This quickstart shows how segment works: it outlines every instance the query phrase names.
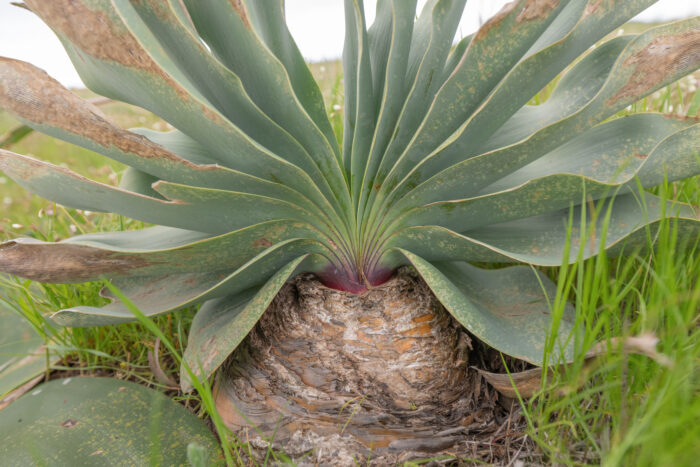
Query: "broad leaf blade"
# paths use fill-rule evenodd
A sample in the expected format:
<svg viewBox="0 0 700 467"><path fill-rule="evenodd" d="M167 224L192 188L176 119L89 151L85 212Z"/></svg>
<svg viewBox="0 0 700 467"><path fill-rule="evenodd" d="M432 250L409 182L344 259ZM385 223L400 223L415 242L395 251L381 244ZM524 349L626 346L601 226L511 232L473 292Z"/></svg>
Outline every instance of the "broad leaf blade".
<svg viewBox="0 0 700 467"><path fill-rule="evenodd" d="M66 378L45 383L0 412L0 437L4 440L0 447L0 457L16 465L33 465L39 460L55 465L187 465L187 444L195 443L206 448L209 462L214 463L219 460L220 452L217 441L205 424L186 409L161 393L130 382L107 378Z"/></svg>
<svg viewBox="0 0 700 467"><path fill-rule="evenodd" d="M539 106L525 106L513 116L492 141L486 142L498 147L515 142L548 125L571 115L587 105L590 100L600 89L623 48L632 39L629 37L619 37L596 49L581 60L573 69L566 73L547 102ZM398 206L410 206L418 203L461 198L474 195L483 185L484 179L489 180L497 173L501 172L501 166L492 166L487 155L469 158L465 153L465 160L449 167L450 161L443 161L447 166L409 192L398 202ZM527 157L527 151L512 155L509 166L519 159ZM408 186L392 193L392 200L409 190ZM434 166L436 171L443 165L442 161ZM414 174L413 181L424 177ZM538 150L533 144L532 150ZM429 160L426 166L431 167Z"/></svg>
<svg viewBox="0 0 700 467"><path fill-rule="evenodd" d="M511 69L488 98L462 126L462 130L448 139L454 139L452 151L465 154L499 130L502 124L586 50L610 32L655 2L657 0L603 1L571 0L538 39L522 60Z"/></svg>
<svg viewBox="0 0 700 467"><path fill-rule="evenodd" d="M252 30L247 11L243 3L226 0L214 0L198 1L184 0L199 34L210 47L217 58L241 79L247 93L258 106L279 125L287 130L307 151L314 160L323 177L328 181L342 212L348 212L350 205L349 193L345 184L340 163L332 145L310 117L297 98L288 74L283 64L261 41L259 36ZM281 173L281 179L287 178Z"/></svg>
<svg viewBox="0 0 700 467"><path fill-rule="evenodd" d="M376 119L374 94L370 56L370 45L366 29L363 0L344 0L345 9L346 33L343 54L343 63L345 86L345 119L343 139L343 156L355 207L357 205L364 172L371 144Z"/></svg>
<svg viewBox="0 0 700 467"><path fill-rule="evenodd" d="M28 5L53 29L61 40L77 70L88 87L100 94L137 105L150 110L198 141L208 149L212 158L226 166L271 181L279 180L321 204L324 197L308 174L293 164L274 154L252 139L217 111L183 74L167 55L127 2L119 2L121 12L110 2L101 2L57 0L53 2L29 1ZM131 11L128 27L121 15Z"/></svg>
<svg viewBox="0 0 700 467"><path fill-rule="evenodd" d="M326 253L316 242L305 240L291 240L273 245L232 272L218 270L202 272L137 277L123 277L113 280L112 284L126 296L147 316L154 316L223 296L234 295L264 282L283 266L302 255L313 253ZM83 327L113 324L136 320L127 306L118 300L102 308L80 306L58 311L51 316L53 321L62 325L74 327ZM110 299L114 297L105 293Z"/></svg>
<svg viewBox="0 0 700 467"><path fill-rule="evenodd" d="M327 198L332 199L333 195L327 182L313 158L287 131L276 123L253 102L244 88L240 78L215 58L206 48L198 36L188 30L187 26L177 18L176 7L180 1L171 1L166 5L151 1L130 5L126 3L115 4L127 22L137 20L130 9L134 8L181 70L207 99L232 122L247 135L279 156L287 160L307 172ZM322 153L328 149L323 144L310 148L312 154Z"/></svg>
<svg viewBox="0 0 700 467"><path fill-rule="evenodd" d="M584 199L593 200L637 190L637 183L646 188L667 180L672 181L700 173L700 138L700 125L688 126L688 122L676 122L646 114L617 120L597 127L534 163L489 186L478 196L462 200L435 202L407 213L403 223L407 225L425 225L438 224L459 232L489 224L541 214L581 203Z"/></svg>
<svg viewBox="0 0 700 467"><path fill-rule="evenodd" d="M411 251L429 261L447 261L452 260L502 262L523 262L544 266L559 266L564 261L571 263L576 261L579 254L586 259L598 253L600 249L612 250L610 254L621 251L623 247L628 251L647 247L650 239L654 239L660 223L670 216L675 216L679 226L679 236L692 238L700 233L700 219L690 206L671 202L663 203L653 195L644 194L642 199L637 193L624 195L602 201L602 209L591 226L595 215L587 210L586 225L581 225L582 206L578 206L571 211L567 209L535 217L522 219L470 230L460 234L438 226L413 227L400 231L388 240L387 246L399 247ZM564 257L568 241L570 245L568 258ZM569 229L570 218L572 223Z"/></svg>
<svg viewBox="0 0 700 467"><path fill-rule="evenodd" d="M483 270L464 263L448 262L433 264L409 252L401 251L421 275L438 299L457 320L481 340L504 353L537 365L542 365L545 342L553 323L550 308L556 296L556 286L541 273L528 267L516 267L494 270ZM569 359L573 356L572 335L575 318L573 306L567 304L557 328L557 351L563 352L564 358Z"/></svg>
<svg viewBox="0 0 700 467"><path fill-rule="evenodd" d="M457 28L467 0L438 0L426 4L420 18L415 25L411 53L409 57L409 67L406 80L409 89L391 141L381 162L375 183L384 184L387 176L395 167L397 161L412 140L432 101L441 84L438 79L442 72ZM421 36L428 37L427 44L422 44L417 42ZM413 50L424 50L424 54L418 59L418 53ZM415 76L412 80L413 72Z"/></svg>
<svg viewBox="0 0 700 467"><path fill-rule="evenodd" d="M237 347L257 322L287 280L292 277L307 256L304 255L290 262L276 273L261 287L205 303L194 318L188 340L188 344L183 361L200 377L209 377ZM183 391L187 392L192 389L191 383L183 376L181 383Z"/></svg>
<svg viewBox="0 0 700 467"><path fill-rule="evenodd" d="M398 118L404 103L404 82L407 69L411 38L413 31L413 18L415 14L416 0L387 0L381 4L390 6L384 6L383 13L391 15L390 47L388 47L384 74L381 80L375 76L375 98L379 106L377 116L377 122L372 141L369 155L364 171L358 209L358 218L363 218L366 202L371 191L378 187L372 183L393 133ZM376 33L374 24L369 33L370 42ZM376 73L375 66L372 71Z"/></svg>
<svg viewBox="0 0 700 467"><path fill-rule="evenodd" d="M693 48L700 36L699 19L694 18L651 29L630 42L618 58L604 85L592 100L571 116L546 126L522 142L487 154L496 170L492 171L503 175L516 168L517 161L524 157L529 162L564 143L582 131L588 129L614 114L636 100L677 79L696 69L700 64L700 57ZM492 119L487 118L483 121L492 131L476 128L471 120L462 125L458 139L452 137L412 168L410 173L400 182L393 179L388 186L399 184L399 195L447 167L479 154L477 146L483 136L489 137L497 127L490 124ZM643 56L652 54L652 62L661 60L652 53L661 43L670 44L665 63L658 63L657 73L646 75L648 70L638 69L637 62ZM642 83L636 83L634 76L645 76ZM474 133L461 132L474 126ZM512 86L519 86L519 82L513 82Z"/></svg>
<svg viewBox="0 0 700 467"><path fill-rule="evenodd" d="M252 23L264 43L270 50L282 63L286 70L297 98L316 125L323 133L339 159L340 157L340 149L338 145L327 115L321 92L295 42L289 31L285 20L284 1L274 0L244 0Z"/></svg>
<svg viewBox="0 0 700 467"><path fill-rule="evenodd" d="M646 178L653 173L662 178L666 166L668 182L680 179L674 167L681 165L684 178L700 173L700 161L692 164L693 156L700 148L700 142L697 137L699 125L694 125L692 130L682 131L692 125L691 120L676 120L657 114L635 114L602 124L587 131L539 159L481 190L481 194L493 193L521 185L530 180L560 173L579 174L604 183L621 184L630 182L635 176L639 177L643 187L649 187L663 182L663 178L655 180Z"/></svg>
<svg viewBox="0 0 700 467"><path fill-rule="evenodd" d="M368 175L364 182L364 196L367 196L370 209L363 213L363 223L372 222L377 217L376 212L381 205L376 199L395 186L386 178L393 172L397 162L409 144L427 111L430 103L441 84L439 80L446 61L453 38L467 0L434 0L427 3L414 26L404 89L405 98L399 115L393 129L392 134L375 174Z"/></svg>
<svg viewBox="0 0 700 467"><path fill-rule="evenodd" d="M0 169L26 189L46 198L70 207L95 211L111 211L146 222L191 230L201 230L213 234L220 234L269 220L284 218L296 218L307 222L316 216L288 202L263 196L219 190L193 187L165 182L158 182L153 188L170 200L148 197L89 180L61 167L0 149ZM325 231L322 221L318 226ZM229 209L234 204L237 210Z"/></svg>
<svg viewBox="0 0 700 467"><path fill-rule="evenodd" d="M251 99L246 92L240 78L215 58L208 50L196 34L190 30L177 16L176 8L180 1L170 1L165 4L150 1L131 4L116 4L126 21L135 20L129 11L132 7L146 24L179 68L213 105L218 109L231 121L248 135L277 154L289 158L307 172L316 166L309 156L294 138L265 114Z"/></svg>
<svg viewBox="0 0 700 467"><path fill-rule="evenodd" d="M658 73L649 76L649 81L645 83L651 87L639 88L640 94L633 98L618 99L613 97L625 92L627 79L635 80L628 75L632 70L626 64L630 58L655 47L655 43L660 40L665 41L677 36L674 31L694 30L700 31L695 25L700 19L679 22L667 27L656 28L640 36L629 44L618 60L605 85L593 100L578 112L558 122L544 128L522 142L509 147L491 152L479 157L479 164L489 164L494 169L489 172L481 171L492 181L494 176L503 176L553 150L617 111L630 102L682 76L700 64L700 55L695 54L679 45L671 55L678 63L678 67L671 66ZM692 32L690 36L700 38L700 32Z"/></svg>
<svg viewBox="0 0 700 467"><path fill-rule="evenodd" d="M161 178L187 183L200 183L211 167L203 167L192 164L142 136L123 130L108 120L97 107L82 99L66 89L40 69L21 61L0 57L0 107L10 112L28 124L44 133L100 153L120 162Z"/></svg>
<svg viewBox="0 0 700 467"><path fill-rule="evenodd" d="M527 0L509 3L476 33L464 55L446 82L441 87L430 105L430 109L407 149L392 169L395 178L404 176L407 171L403 167L410 168L419 160L446 140L475 110L502 78L520 59L567 3L566 1L542 2Z"/></svg>
<svg viewBox="0 0 700 467"><path fill-rule="evenodd" d="M195 164L205 165L200 172L187 182L175 182L196 186L234 191L244 193L257 194L290 202L309 211L331 219L330 223L337 228L343 228L343 222L339 216L339 207L325 198L317 190L314 196L306 196L300 192L285 185L275 174L273 169L268 175L274 182L221 166L210 158L210 152L201 144L179 131L161 132L140 128L131 131L144 136L150 140L164 147L173 153Z"/></svg>
<svg viewBox="0 0 700 467"><path fill-rule="evenodd" d="M125 277L138 277L222 271L229 272L241 266L266 249L294 238L321 239L307 225L290 220L278 219L217 236L208 236L195 232L163 228L101 234L91 234L74 237L58 243L44 242L29 238L18 239L0 244L0 270L41 282L66 283Z"/></svg>
<svg viewBox="0 0 700 467"><path fill-rule="evenodd" d="M444 83L454 71L457 66L463 57L474 35L473 34L460 39L460 40L450 53L446 61L441 80Z"/></svg>
<svg viewBox="0 0 700 467"><path fill-rule="evenodd" d="M46 372L48 364L53 364L57 362L57 356L47 351L44 340L29 323L25 318L14 312L5 304L0 301L0 401L7 394L25 383ZM4 404L0 403L0 410Z"/></svg>

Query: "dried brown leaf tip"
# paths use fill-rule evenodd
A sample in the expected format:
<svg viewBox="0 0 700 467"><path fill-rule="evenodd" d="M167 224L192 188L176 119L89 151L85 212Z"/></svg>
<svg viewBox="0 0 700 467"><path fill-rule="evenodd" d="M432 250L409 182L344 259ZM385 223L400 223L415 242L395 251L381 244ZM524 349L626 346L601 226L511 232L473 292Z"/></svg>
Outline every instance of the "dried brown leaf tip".
<svg viewBox="0 0 700 467"><path fill-rule="evenodd" d="M77 97L50 77L42 70L28 63L0 56L0 107L13 113L24 119L33 122L42 123L68 129L72 128L79 129L86 123L92 123L107 119L102 113ZM81 107L82 115L73 115L76 109Z"/></svg>
<svg viewBox="0 0 700 467"><path fill-rule="evenodd" d="M109 16L106 12L92 9L79 0L53 0L49 1L33 0L27 0L27 5L53 29L66 37L86 53L96 58L117 62L132 68L150 69L154 66L151 58L119 20Z"/></svg>
<svg viewBox="0 0 700 467"><path fill-rule="evenodd" d="M559 0L526 0L515 18L516 22L520 23L524 21L529 21L540 18L546 18L552 10L559 5ZM474 41L483 39L489 32L492 28L496 27L500 24L513 13L514 13L520 2L515 0L508 3L497 13L482 26L476 34Z"/></svg>
<svg viewBox="0 0 700 467"><path fill-rule="evenodd" d="M88 139L106 148L115 147L127 154L135 154L142 157L174 161L189 166L195 165L149 140L145 137L122 129L113 124L98 108L69 91L42 70L26 62L0 57L0 107L5 109L26 120L56 127L68 132Z"/></svg>
<svg viewBox="0 0 700 467"><path fill-rule="evenodd" d="M517 23L528 21L540 18L542 19L547 17L551 11L559 5L559 0L531 0L526 2L523 8L516 18Z"/></svg>
<svg viewBox="0 0 700 467"><path fill-rule="evenodd" d="M485 22L477 32L473 40L475 42L484 38L488 34L491 29L495 27L508 17L508 16L516 7L518 3L518 0L513 0L503 6L501 10L496 13L492 18Z"/></svg>
<svg viewBox="0 0 700 467"><path fill-rule="evenodd" d="M17 7L32 11L27 7L27 5L22 2L10 2L11 5Z"/></svg>
<svg viewBox="0 0 700 467"><path fill-rule="evenodd" d="M151 265L147 260L135 255L124 255L83 246L66 244L44 244L27 241L11 241L0 245L0 267L6 272L42 282L75 282L94 279L104 274L112 275L125 275L131 271Z"/></svg>
<svg viewBox="0 0 700 467"><path fill-rule="evenodd" d="M189 99L188 93L179 85L159 66L125 26L114 11L108 11L112 8L109 3L102 6L106 11L94 10L79 0L53 0L49 1L33 0L27 0L28 6L48 25L61 36L65 36L70 42L87 54L100 60L114 62L135 70L142 70L150 74L157 76L165 82L172 88L185 100Z"/></svg>
<svg viewBox="0 0 700 467"><path fill-rule="evenodd" d="M234 10L237 12L246 28L249 29L251 28L247 13L245 7L245 6L241 0L229 0Z"/></svg>
<svg viewBox="0 0 700 467"><path fill-rule="evenodd" d="M604 1L605 0L591 0L593 1L589 2L585 9L585 11L584 15L587 16L595 14L598 10L601 5Z"/></svg>
<svg viewBox="0 0 700 467"><path fill-rule="evenodd" d="M673 361L666 355L658 352L657 347L660 339L652 333L644 333L638 336L619 337L613 338L609 342L599 342L586 354L586 358L588 359L602 355L610 351L620 351L633 354L643 355L655 361L663 366L669 367L673 365Z"/></svg>
<svg viewBox="0 0 700 467"><path fill-rule="evenodd" d="M622 100L628 100L633 101L654 89L672 76L679 74L685 74L693 70L700 62L700 29L679 34L667 35L656 38L646 46L626 59L623 63L624 68L633 67L629 80L616 94L607 101L607 105L613 105Z"/></svg>
<svg viewBox="0 0 700 467"><path fill-rule="evenodd" d="M28 180L41 177L46 175L48 171L47 166L36 160L26 156L22 156L5 150L0 149L0 169L8 175L15 179ZM62 167L56 167L56 170L66 173L68 171Z"/></svg>

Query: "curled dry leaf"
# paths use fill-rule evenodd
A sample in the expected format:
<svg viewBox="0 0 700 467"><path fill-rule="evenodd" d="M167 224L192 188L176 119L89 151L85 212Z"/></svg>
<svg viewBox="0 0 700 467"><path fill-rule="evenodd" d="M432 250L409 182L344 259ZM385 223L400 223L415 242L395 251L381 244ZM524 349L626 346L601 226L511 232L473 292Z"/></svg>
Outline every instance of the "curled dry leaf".
<svg viewBox="0 0 700 467"><path fill-rule="evenodd" d="M657 351L656 347L659 341L658 337L650 333L646 333L638 336L618 337L595 344L586 354L586 360L590 360L605 354L609 351L619 351L626 353L644 355L663 366L668 367L672 366L673 362L668 356ZM507 374L492 373L475 368L483 377L491 385L500 393L507 397L516 398L519 393L522 398L529 398L541 388L542 368L535 368L524 371Z"/></svg>
<svg viewBox="0 0 700 467"><path fill-rule="evenodd" d="M155 377L158 382L170 388L176 389L179 387L177 383L162 370L159 359L160 338L156 338L153 351L149 350L147 354L149 366Z"/></svg>

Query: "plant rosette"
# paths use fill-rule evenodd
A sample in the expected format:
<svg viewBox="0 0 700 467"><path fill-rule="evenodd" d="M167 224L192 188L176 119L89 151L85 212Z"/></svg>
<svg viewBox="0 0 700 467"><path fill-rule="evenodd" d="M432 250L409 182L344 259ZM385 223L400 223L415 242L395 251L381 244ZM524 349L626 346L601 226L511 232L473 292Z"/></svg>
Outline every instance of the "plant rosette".
<svg viewBox="0 0 700 467"><path fill-rule="evenodd" d="M0 58L0 106L37 130L97 152L129 166L118 188L94 182L64 168L0 149L0 169L30 191L71 208L116 213L156 225L137 231L80 235L54 244L22 238L0 245L0 270L35 280L62 283L107 279L148 317L202 302L191 329L184 361L203 379L218 371L217 405L232 430L273 437L284 448L324 446L325 440L345 440L348 450L439 452L453 447L473 410L473 370L468 370L470 335L502 353L537 366L544 365L546 346L552 362L572 358L574 307L551 308L557 286L531 266L557 266L598 254L644 245L663 219L672 217L683 235L698 235L700 223L694 207L661 199L639 189L699 174L700 126L697 121L649 113L611 119L641 98L700 67L700 18L693 18L598 42L654 2L650 0L520 0L509 3L474 34L452 45L466 0L429 0L418 14L415 0L379 0L374 24L367 26L362 0L345 0L344 127L340 145L328 119L322 96L285 24L283 1L170 0L166 1L26 0L26 5L56 32L86 85L100 95L146 108L174 126L175 131L123 130L32 64ZM51 319L64 326L99 326L135 320L128 306L117 299L103 308L79 306L57 311ZM560 74L555 90L543 105L527 105L534 96ZM525 263L486 270L469 263ZM183 371L182 389L193 388Z"/></svg>

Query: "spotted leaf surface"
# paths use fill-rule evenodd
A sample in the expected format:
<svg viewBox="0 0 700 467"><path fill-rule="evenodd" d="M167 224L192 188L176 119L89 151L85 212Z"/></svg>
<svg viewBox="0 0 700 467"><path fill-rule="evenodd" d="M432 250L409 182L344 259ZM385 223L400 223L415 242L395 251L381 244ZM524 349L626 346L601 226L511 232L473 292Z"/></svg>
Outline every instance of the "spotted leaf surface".
<svg viewBox="0 0 700 467"><path fill-rule="evenodd" d="M19 238L0 245L0 270L47 283L109 280L149 317L201 303L185 359L208 376L245 337L284 282L299 272L315 273L326 286L358 294L384 283L401 265L413 265L450 312L469 330L495 348L535 364L542 363L543 339L551 331L551 284L529 266L556 266L607 251L612 255L652 246L656 230L671 217L680 235L692 237L700 233L698 207L654 197L645 189L700 174L700 120L652 113L620 117L626 107L700 68L700 18L653 26L643 33L605 37L655 2L651 0L513 0L470 37L456 38L465 0L429 0L419 9L416 0L378 0L372 25L363 0L344 0L345 21L343 131L334 135L320 91L285 22L284 1L259 0L26 0L26 5L54 30L86 85L97 94L147 109L169 123L174 130L124 129L31 64L0 57L0 106L28 126L128 165L118 187L97 183L71 171L12 151L12 134L0 150L0 169L28 190L66 206L123 215L155 225L138 232L94 233L54 243ZM52 314L55 322L72 326L109 325L135 319L128 308L105 292L114 301L100 309L78 304ZM569 305L555 333L560 350L568 357L573 310ZM509 269L477 270L469 262L525 263ZM552 82L552 95L538 106L529 103Z"/></svg>
<svg viewBox="0 0 700 467"><path fill-rule="evenodd" d="M187 465L187 446L193 443L206 449L208 463L215 463L220 457L219 447L215 437L205 424L186 409L161 393L133 383L109 378L93 378L80 377L55 380L39 386L0 412L0 434L3 440L0 453L6 465L31 465L38 462L53 465Z"/></svg>

